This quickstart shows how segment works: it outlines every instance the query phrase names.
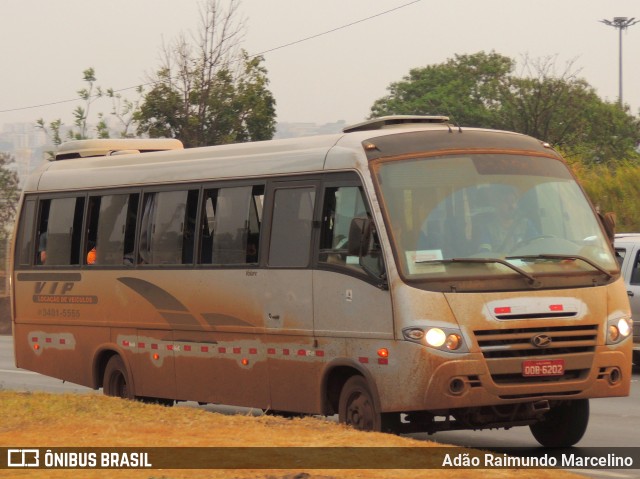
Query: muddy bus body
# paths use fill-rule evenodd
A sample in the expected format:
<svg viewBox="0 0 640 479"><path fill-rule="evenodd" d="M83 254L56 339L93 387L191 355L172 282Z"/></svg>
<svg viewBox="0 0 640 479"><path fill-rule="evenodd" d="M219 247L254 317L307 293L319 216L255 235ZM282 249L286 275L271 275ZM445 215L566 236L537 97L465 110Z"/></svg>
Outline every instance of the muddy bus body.
<svg viewBox="0 0 640 479"><path fill-rule="evenodd" d="M588 200L560 156L545 143L520 134L453 127L442 117L392 117L356 125L342 134L182 150L177 141L133 140L91 140L63 145L56 161L50 161L31 176L24 189L14 243L11 292L16 366L120 396L167 403L186 400L242 406L287 413L338 415L342 422L367 430L429 431L529 425L541 445L566 446L578 442L588 424L588 399L629 395L631 369L630 308L610 241Z"/></svg>

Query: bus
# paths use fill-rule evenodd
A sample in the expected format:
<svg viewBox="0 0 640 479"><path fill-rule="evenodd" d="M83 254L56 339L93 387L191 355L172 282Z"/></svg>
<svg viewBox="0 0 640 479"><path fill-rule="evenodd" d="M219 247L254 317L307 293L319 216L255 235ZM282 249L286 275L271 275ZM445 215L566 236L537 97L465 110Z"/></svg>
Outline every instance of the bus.
<svg viewBox="0 0 640 479"><path fill-rule="evenodd" d="M21 200L13 246L11 275L12 321L17 367L104 391L105 395L168 404L180 401L232 405L291 415L337 415L340 422L361 430L434 433L438 431L528 426L541 446L571 446L581 439L588 425L589 399L629 395L631 374L632 322L629 303L608 230L560 155L543 141L511 132L458 127L439 116L391 116L366 121L330 135L187 149L177 140L88 140L63 143L56 156L28 178Z"/></svg>

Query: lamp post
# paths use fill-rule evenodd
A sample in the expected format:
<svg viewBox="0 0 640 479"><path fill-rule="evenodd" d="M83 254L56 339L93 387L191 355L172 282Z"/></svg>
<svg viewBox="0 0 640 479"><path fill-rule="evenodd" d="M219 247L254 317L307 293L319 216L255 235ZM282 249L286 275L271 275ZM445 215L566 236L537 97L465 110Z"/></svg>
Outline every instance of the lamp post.
<svg viewBox="0 0 640 479"><path fill-rule="evenodd" d="M619 93L618 100L621 108L623 105L623 84L622 67L623 63L622 46L622 31L635 24L640 22L633 17L614 17L613 20L602 19L600 22L618 29L619 31Z"/></svg>

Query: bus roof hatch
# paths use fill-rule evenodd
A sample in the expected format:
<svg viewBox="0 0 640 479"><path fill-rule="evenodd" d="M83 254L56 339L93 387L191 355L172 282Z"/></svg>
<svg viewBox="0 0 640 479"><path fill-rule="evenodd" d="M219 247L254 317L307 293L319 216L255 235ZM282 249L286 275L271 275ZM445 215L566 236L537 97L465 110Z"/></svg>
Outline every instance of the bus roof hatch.
<svg viewBox="0 0 640 479"><path fill-rule="evenodd" d="M343 129L343 133L349 133L359 131L375 130L401 126L408 126L409 124L430 123L430 124L445 123L449 122L449 117L445 116L430 116L408 115L394 115L392 116L386 116L365 121L354 125L348 126Z"/></svg>
<svg viewBox="0 0 640 479"><path fill-rule="evenodd" d="M176 139L91 139L87 140L77 140L63 143L58 149L55 154L54 161L76 158L142 153L170 150L176 150L183 149L183 145L181 141Z"/></svg>

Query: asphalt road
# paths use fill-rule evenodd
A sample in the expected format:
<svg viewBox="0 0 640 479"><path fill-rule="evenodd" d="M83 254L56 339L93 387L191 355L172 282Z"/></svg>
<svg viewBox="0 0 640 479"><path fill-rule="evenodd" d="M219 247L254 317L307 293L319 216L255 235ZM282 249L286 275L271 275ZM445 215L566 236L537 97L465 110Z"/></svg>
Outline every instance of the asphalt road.
<svg viewBox="0 0 640 479"><path fill-rule="evenodd" d="M590 401L591 414L589 426L585 435L577 446L584 447L640 447L640 371L636 369L632 379L631 396L622 398L605 398ZM15 368L13 353L13 344L11 336L0 336L0 390L41 391L52 393L65 393L94 394L99 393L91 389ZM437 442L484 449L501 448L535 448L540 447L527 427L517 427L507 430L459 431L441 432L431 436L424 434L413 434L409 436L417 439L426 439ZM640 470L621 470L581 470L576 472L603 479L630 479L640 476ZM234 408L219 406L205 406L206 409L230 414L238 411ZM186 403L187 406L198 407L196 403ZM245 415L248 410L242 410Z"/></svg>

